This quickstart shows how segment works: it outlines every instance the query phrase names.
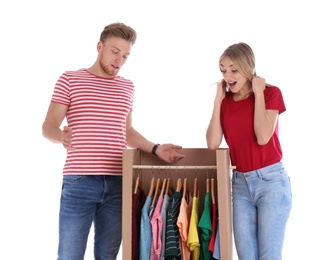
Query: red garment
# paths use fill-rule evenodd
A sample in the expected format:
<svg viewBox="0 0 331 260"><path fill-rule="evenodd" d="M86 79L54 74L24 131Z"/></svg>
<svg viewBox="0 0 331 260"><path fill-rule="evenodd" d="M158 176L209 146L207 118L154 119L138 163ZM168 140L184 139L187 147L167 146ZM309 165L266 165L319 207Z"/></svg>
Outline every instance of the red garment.
<svg viewBox="0 0 331 260"><path fill-rule="evenodd" d="M94 75L90 73L85 69L81 69L76 71L67 71L60 76L56 83L52 97L52 102L63 104L68 107L66 118L68 123L73 133L72 138L72 144L75 149L67 150L67 156L63 170L63 174L80 175L122 175L122 152L126 147L126 120L129 113L133 111L134 87L133 83L129 80L119 76L112 78L105 78Z"/></svg>
<svg viewBox="0 0 331 260"><path fill-rule="evenodd" d="M231 164L235 166L237 171L244 172L255 170L281 161L282 157L282 150L279 140L278 121L274 133L268 143L264 145L258 145L254 130L254 106L255 98L254 93L244 100L234 101L232 93L228 92L222 102L221 107L221 124L226 142L229 147L231 160ZM264 89L265 107L269 110L278 110L280 115L286 110L281 91L278 87L271 86Z"/></svg>
<svg viewBox="0 0 331 260"><path fill-rule="evenodd" d="M216 234L217 228L217 207L216 203L212 203L211 205L212 209L212 213L211 211L212 217L212 236L211 236L209 245L208 249L212 254L214 251L214 247Z"/></svg>

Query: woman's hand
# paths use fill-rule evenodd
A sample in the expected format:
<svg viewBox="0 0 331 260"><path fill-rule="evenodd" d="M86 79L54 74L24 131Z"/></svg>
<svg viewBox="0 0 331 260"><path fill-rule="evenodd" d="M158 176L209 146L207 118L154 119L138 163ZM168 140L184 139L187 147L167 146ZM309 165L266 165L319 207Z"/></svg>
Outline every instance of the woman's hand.
<svg viewBox="0 0 331 260"><path fill-rule="evenodd" d="M263 93L264 89L265 91L266 85L266 80L263 78L258 76L254 76L252 80L252 89L255 95L259 93Z"/></svg>
<svg viewBox="0 0 331 260"><path fill-rule="evenodd" d="M226 92L226 86L227 84L225 80L223 79L217 83L217 87L215 101L222 101L224 99Z"/></svg>

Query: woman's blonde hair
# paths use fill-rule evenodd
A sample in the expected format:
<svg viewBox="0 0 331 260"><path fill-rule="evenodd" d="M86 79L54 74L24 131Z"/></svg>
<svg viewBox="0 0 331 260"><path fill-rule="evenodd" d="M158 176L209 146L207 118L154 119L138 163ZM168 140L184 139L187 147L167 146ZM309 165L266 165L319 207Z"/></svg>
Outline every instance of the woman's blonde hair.
<svg viewBox="0 0 331 260"><path fill-rule="evenodd" d="M239 72L241 74L245 77L250 81L252 81L253 76L256 76L255 67L255 56L252 49L251 48L248 44L241 42L239 42L228 47L219 58L219 67L221 70L221 61L226 57L230 59L235 67Z"/></svg>

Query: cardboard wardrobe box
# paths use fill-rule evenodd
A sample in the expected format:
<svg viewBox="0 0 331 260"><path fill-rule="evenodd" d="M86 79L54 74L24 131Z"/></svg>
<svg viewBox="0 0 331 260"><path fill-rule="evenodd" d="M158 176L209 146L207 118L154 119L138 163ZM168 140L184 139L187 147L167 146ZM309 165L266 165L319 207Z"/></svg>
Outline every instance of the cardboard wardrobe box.
<svg viewBox="0 0 331 260"><path fill-rule="evenodd" d="M203 198L207 188L206 183L206 179L215 178L215 194L218 206L220 241L220 247L221 259L226 260L232 260L232 223L231 184L230 172L232 167L230 164L228 148L221 148L217 150L212 150L205 148L184 148L179 151L186 157L174 164L168 164L152 154L136 149L127 149L123 150L123 176L122 237L122 257L127 260L132 259L131 251L132 227L132 196L136 185L135 181L139 175L140 185L147 195L150 188L152 178L170 178L175 186L178 180L186 177L188 189L192 192L194 179L197 179L200 200L199 213L199 218L203 209Z"/></svg>

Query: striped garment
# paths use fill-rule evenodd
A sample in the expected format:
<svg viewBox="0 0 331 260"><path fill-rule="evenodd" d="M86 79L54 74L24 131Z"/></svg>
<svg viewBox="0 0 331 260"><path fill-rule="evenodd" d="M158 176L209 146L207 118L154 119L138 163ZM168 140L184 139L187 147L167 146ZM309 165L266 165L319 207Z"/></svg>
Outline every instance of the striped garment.
<svg viewBox="0 0 331 260"><path fill-rule="evenodd" d="M63 174L84 175L122 175L122 150L126 148L126 119L129 112L132 112L132 108L134 95L134 86L131 81L119 76L111 79L99 77L90 73L85 69L81 69L76 71L67 71L60 76L55 86L51 101L68 106L66 119L68 126L73 130L72 143L75 149L68 151L63 171Z"/></svg>
<svg viewBox="0 0 331 260"><path fill-rule="evenodd" d="M168 260L177 260L182 259L182 257L180 249L180 238L179 227L177 226L177 222L179 214L182 196L182 192L175 191L172 196L170 200L167 213L166 224L166 230L165 253L165 259Z"/></svg>

